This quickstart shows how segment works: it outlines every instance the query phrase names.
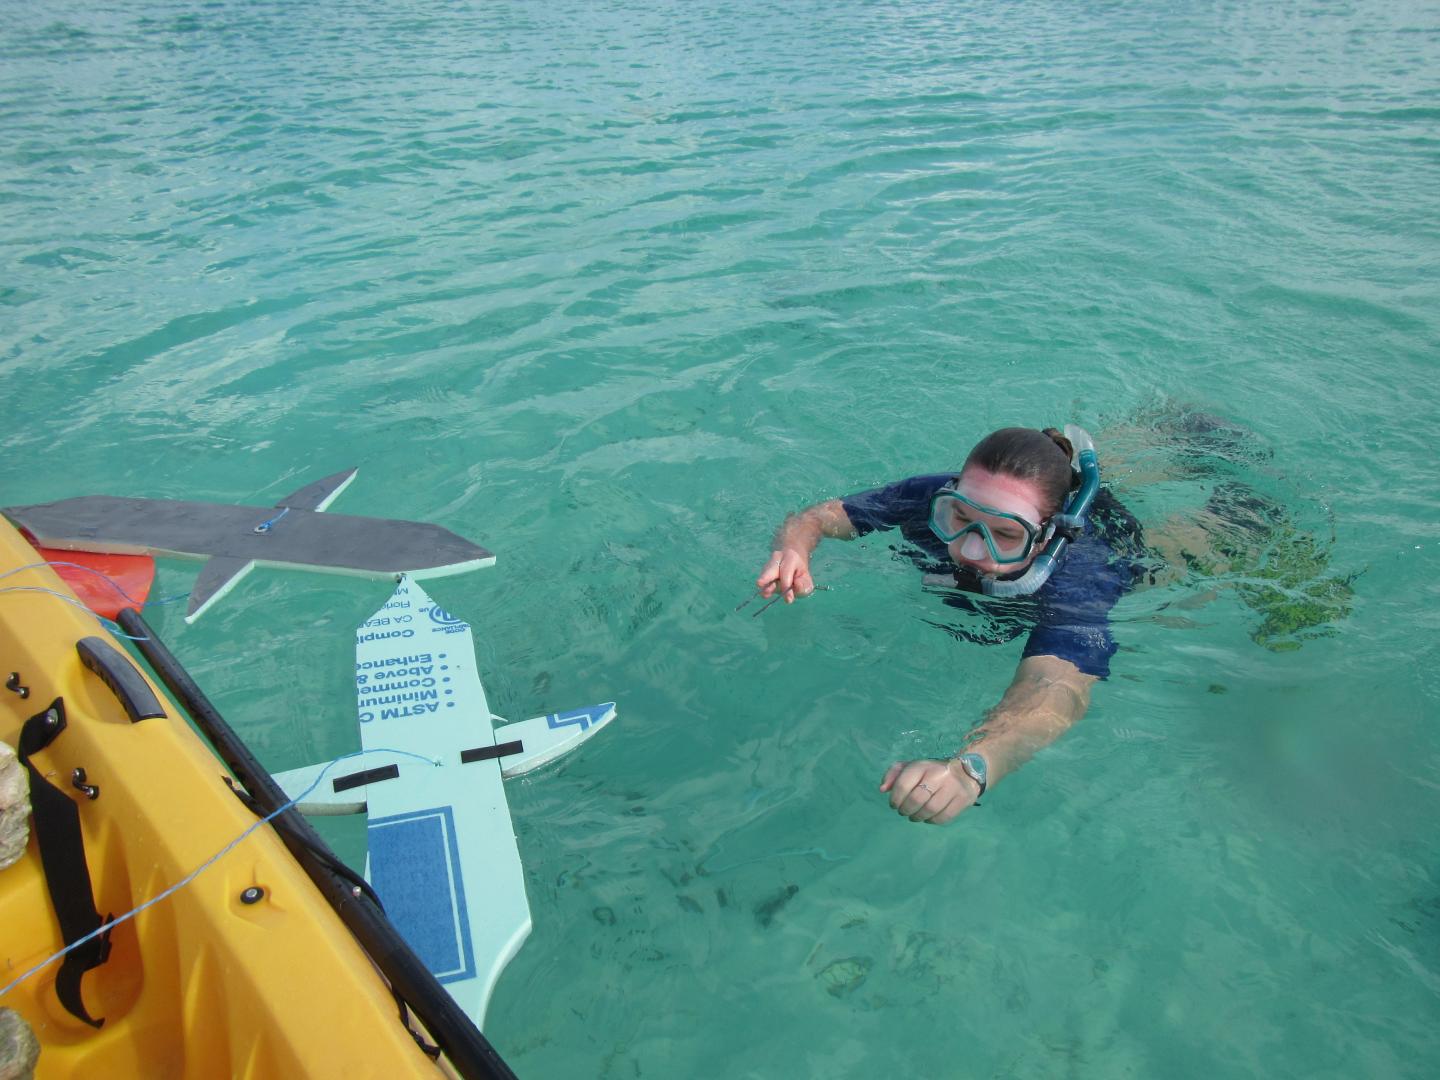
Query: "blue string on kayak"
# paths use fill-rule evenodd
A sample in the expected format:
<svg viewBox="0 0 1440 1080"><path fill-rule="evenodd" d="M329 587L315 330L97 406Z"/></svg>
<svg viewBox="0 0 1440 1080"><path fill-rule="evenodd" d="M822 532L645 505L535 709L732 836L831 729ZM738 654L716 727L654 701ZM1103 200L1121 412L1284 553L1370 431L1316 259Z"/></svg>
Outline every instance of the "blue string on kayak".
<svg viewBox="0 0 1440 1080"><path fill-rule="evenodd" d="M100 578L108 584L126 601L136 608L166 605L185 599L187 594L178 594L161 599L141 603L134 598L114 579L95 568L72 562L52 560L24 565L0 574L0 581L20 572L46 567L52 568L61 567L83 570ZM100 615L76 598L43 586L7 586L0 589L0 593L11 592L32 592L48 594L79 608L94 617L115 636L129 640L146 640L125 633L115 621Z"/></svg>
<svg viewBox="0 0 1440 1080"><path fill-rule="evenodd" d="M318 787L331 768L344 761L371 753L385 753L405 756L439 767L440 762L426 756L392 748L367 748L338 756L324 766L310 785L301 793L253 823L216 853L172 886L41 961L0 989L0 998L45 968L96 937L129 920L177 892L234 849L255 831L300 803Z"/></svg>

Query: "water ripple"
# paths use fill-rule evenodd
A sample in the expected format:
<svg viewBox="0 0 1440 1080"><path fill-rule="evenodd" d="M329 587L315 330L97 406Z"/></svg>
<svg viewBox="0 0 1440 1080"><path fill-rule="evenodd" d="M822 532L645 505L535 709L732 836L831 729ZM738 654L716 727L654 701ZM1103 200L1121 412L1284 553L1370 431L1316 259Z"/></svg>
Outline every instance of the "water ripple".
<svg viewBox="0 0 1440 1080"><path fill-rule="evenodd" d="M438 520L498 550L496 570L436 584L447 607L484 616L483 662L497 708L528 715L605 695L621 701L621 722L555 773L511 791L536 907L536 934L501 982L491 1019L523 1075L792 1075L866 1075L889 1067L897 1039L963 1052L973 1074L1154 1073L1182 1059L1197 1073L1429 1075L1436 845L1422 827L1439 809L1433 716L1437 548L1433 432L1440 423L1437 25L1431 4L1056 5L1042 0L698 5L652 0L535 3L105 0L86 8L9 4L0 49L0 392L7 504L96 491L259 501L351 463L363 469L341 510ZM997 810L948 830L900 830L872 789L900 731L951 741L1004 689L1013 654L955 647L882 540L822 549L823 598L730 622L786 510L908 473L950 467L983 429L1078 418L1139 458L1116 469L1148 527L1203 504L1216 481L1157 470L1154 437L1178 401L1223 414L1270 450L1231 469L1285 507L1355 589L1342 625L1292 654L1258 648L1239 591L1258 577L1193 608L1194 580L1131 598L1115 620L1123 648L1087 722L995 794ZM345 629L368 610L362 585L256 574L181 643L267 759L281 767L346 749ZM577 1018L559 976L613 993ZM1334 793L1326 770L1376 745L1354 783ZM957 1000L983 1037L948 1046ZM743 830L743 860L713 865L709 856ZM264 687L253 680L253 647L273 657ZM1277 1007L1303 984L1309 1011ZM194 571L164 566L179 592Z"/></svg>

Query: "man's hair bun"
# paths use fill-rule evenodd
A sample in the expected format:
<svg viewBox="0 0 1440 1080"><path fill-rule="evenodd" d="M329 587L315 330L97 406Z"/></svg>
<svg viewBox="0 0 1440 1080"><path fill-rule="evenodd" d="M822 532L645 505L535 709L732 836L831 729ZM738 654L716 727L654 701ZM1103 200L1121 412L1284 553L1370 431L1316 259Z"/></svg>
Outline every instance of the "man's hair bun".
<svg viewBox="0 0 1440 1080"><path fill-rule="evenodd" d="M1074 445L1060 430L1053 427L1042 429L1043 434L1050 438L1053 443L1065 454L1067 461L1072 461L1074 456Z"/></svg>

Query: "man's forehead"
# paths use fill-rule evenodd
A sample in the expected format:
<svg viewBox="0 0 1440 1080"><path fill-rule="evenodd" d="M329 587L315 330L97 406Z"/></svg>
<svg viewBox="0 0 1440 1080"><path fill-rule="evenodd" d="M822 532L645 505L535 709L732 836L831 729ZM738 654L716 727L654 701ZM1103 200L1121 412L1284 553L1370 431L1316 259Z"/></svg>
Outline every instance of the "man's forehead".
<svg viewBox="0 0 1440 1080"><path fill-rule="evenodd" d="M966 495L976 501L1003 511L1021 516L1033 523L1038 523L1040 517L1036 490L1033 484L1002 474L997 474L977 466L972 466L961 474L960 486Z"/></svg>

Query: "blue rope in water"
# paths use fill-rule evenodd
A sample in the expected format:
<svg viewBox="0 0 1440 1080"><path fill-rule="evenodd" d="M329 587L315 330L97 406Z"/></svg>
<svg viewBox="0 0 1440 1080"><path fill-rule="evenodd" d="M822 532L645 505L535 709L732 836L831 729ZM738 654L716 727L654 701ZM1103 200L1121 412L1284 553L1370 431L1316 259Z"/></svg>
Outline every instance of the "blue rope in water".
<svg viewBox="0 0 1440 1080"><path fill-rule="evenodd" d="M0 575L0 580L20 572L45 567L64 567L82 570L98 577L112 588L127 602L136 607L165 605L185 599L188 594L181 593L158 600L147 600L143 605L128 593L121 585L108 575L93 567L74 562L55 560L48 560L29 564L15 568Z"/></svg>
<svg viewBox="0 0 1440 1080"><path fill-rule="evenodd" d="M370 753L385 753L401 755L419 760L438 767L441 762L425 756L391 748L368 748L341 755L333 759L322 768L314 781L301 793L248 827L213 856L170 887L43 960L0 989L2 997L49 965L61 959L75 949L134 917L177 892L226 855L258 829L301 802L318 787L330 769L341 762Z"/></svg>

